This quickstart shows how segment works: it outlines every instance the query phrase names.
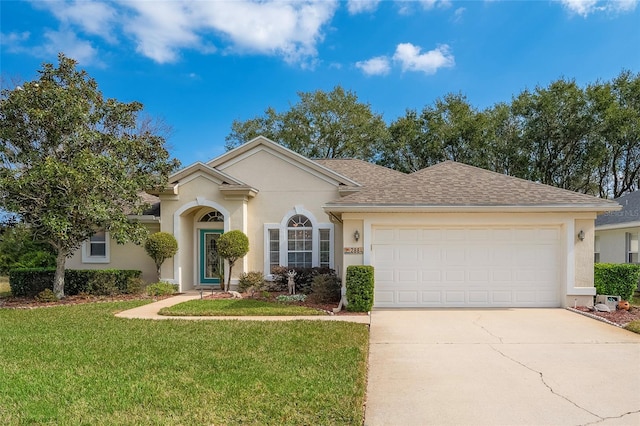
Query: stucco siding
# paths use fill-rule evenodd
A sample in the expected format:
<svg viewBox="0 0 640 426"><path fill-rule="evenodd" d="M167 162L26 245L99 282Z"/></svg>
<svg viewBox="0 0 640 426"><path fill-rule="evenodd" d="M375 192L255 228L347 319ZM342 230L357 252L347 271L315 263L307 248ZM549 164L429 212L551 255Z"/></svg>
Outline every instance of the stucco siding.
<svg viewBox="0 0 640 426"><path fill-rule="evenodd" d="M118 245L112 238L109 242L109 250L110 254L108 263L83 263L82 258L82 248L74 253L66 262L66 269L87 269L91 270L98 269L130 269L142 271L142 279L148 283L152 283L157 281L157 274L154 261L146 254L143 246L128 243L123 245ZM147 224L150 233L159 232L159 224Z"/></svg>
<svg viewBox="0 0 640 426"><path fill-rule="evenodd" d="M626 263L626 233L640 233L640 227L631 227L629 228L625 228L605 230L596 230L595 233L599 240L600 250L600 262L605 263Z"/></svg>
<svg viewBox="0 0 640 426"><path fill-rule="evenodd" d="M575 287L593 287L594 283L594 269L593 265L594 261L594 236L595 234L594 223L595 216L593 219L579 219L575 221L575 273ZM580 231L584 231L584 240L581 241L577 236Z"/></svg>

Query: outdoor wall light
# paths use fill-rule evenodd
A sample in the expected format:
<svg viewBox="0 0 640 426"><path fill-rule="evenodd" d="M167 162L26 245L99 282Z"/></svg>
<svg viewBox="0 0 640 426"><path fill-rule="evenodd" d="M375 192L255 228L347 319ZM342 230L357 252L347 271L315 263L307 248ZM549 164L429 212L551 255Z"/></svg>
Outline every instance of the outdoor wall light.
<svg viewBox="0 0 640 426"><path fill-rule="evenodd" d="M357 243L360 237L360 234L358 230L356 230L353 235L354 238Z"/></svg>
<svg viewBox="0 0 640 426"><path fill-rule="evenodd" d="M585 238L585 234L583 230L580 230L577 236L580 241L583 241Z"/></svg>

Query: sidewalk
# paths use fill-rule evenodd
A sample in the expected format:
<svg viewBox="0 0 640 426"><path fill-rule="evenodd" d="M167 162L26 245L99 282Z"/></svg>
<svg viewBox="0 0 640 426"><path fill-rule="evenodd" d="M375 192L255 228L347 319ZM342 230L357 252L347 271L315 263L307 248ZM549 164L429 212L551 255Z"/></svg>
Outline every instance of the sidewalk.
<svg viewBox="0 0 640 426"><path fill-rule="evenodd" d="M201 298L200 291L192 291L152 303L118 313L114 316L122 318L135 319L168 320L234 320L257 321L282 321L305 320L334 321L341 321L370 324L370 315L337 315L315 316L170 316L158 315L160 309L178 304L183 302Z"/></svg>

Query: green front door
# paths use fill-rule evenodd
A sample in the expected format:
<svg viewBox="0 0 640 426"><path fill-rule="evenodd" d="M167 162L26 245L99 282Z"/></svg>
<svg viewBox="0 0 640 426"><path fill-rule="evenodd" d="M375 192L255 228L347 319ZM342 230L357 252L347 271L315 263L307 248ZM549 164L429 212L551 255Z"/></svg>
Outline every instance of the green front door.
<svg viewBox="0 0 640 426"><path fill-rule="evenodd" d="M223 232L222 230L206 230L202 229L200 232L200 253L199 257L200 261L200 284L215 284L221 282L222 273L224 265L218 254L217 247L217 240Z"/></svg>

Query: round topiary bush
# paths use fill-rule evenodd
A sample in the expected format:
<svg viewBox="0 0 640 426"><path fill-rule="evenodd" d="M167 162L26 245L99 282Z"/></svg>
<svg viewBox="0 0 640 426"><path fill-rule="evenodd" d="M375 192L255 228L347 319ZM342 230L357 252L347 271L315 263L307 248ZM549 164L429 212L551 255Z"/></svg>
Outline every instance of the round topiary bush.
<svg viewBox="0 0 640 426"><path fill-rule="evenodd" d="M172 257L177 253L178 247L177 241L173 235L165 232L158 232L150 235L147 239L144 246L147 253L154 261L157 269L158 277L160 279L160 267L165 260Z"/></svg>

